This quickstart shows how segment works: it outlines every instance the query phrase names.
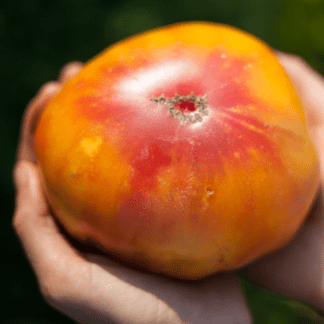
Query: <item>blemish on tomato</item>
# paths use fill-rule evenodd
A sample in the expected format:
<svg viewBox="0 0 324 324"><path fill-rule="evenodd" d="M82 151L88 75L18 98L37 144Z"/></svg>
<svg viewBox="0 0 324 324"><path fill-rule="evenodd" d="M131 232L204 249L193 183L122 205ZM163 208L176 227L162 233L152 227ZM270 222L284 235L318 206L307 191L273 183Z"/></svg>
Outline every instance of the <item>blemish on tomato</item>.
<svg viewBox="0 0 324 324"><path fill-rule="evenodd" d="M205 188L207 194L210 195L214 194L214 189L213 191L211 187L206 187L208 188Z"/></svg>
<svg viewBox="0 0 324 324"><path fill-rule="evenodd" d="M197 96L193 93L187 96L183 96L176 94L172 98L168 98L163 94L159 97L151 97L149 100L155 103L159 106L166 105L170 114L179 120L180 124L183 126L186 122L190 122L194 124L198 122L202 122L204 117L209 115L209 111L206 100L206 95L202 96Z"/></svg>
<svg viewBox="0 0 324 324"><path fill-rule="evenodd" d="M93 138L85 138L81 140L80 145L80 146L88 156L93 157L98 151L103 141L101 137L97 137Z"/></svg>

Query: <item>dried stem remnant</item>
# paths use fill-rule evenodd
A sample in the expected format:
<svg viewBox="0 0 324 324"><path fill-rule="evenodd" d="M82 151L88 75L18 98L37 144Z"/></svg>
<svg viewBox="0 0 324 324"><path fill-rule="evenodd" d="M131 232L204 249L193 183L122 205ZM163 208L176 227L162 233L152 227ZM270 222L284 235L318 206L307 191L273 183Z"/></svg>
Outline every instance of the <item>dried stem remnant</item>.
<svg viewBox="0 0 324 324"><path fill-rule="evenodd" d="M192 93L187 96L181 96L177 94L172 98L166 98L163 93L160 97L153 97L149 99L151 101L159 105L159 106L166 105L168 109L169 113L179 120L180 124L183 125L187 122L195 123L203 121L203 117L209 114L208 108L206 102L206 95L202 96L196 96ZM183 110L176 108L183 102L191 102L194 106L194 110L187 112Z"/></svg>

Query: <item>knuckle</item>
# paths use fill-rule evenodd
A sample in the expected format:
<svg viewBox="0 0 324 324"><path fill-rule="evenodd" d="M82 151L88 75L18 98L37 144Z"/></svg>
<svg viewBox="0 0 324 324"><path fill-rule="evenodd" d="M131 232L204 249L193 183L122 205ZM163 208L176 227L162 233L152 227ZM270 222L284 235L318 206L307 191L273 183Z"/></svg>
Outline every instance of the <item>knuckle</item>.
<svg viewBox="0 0 324 324"><path fill-rule="evenodd" d="M48 303L54 306L58 307L63 303L69 303L71 300L76 301L81 297L83 291L86 290L86 287L83 280L80 280L79 276L75 276L75 273L69 268L68 270L65 265L60 267L57 263L61 263L56 258L56 264L52 260L47 263L43 268L43 270L38 277L39 288L42 296Z"/></svg>
<svg viewBox="0 0 324 324"><path fill-rule="evenodd" d="M43 95L50 94L58 90L60 86L58 82L56 81L48 81L41 87L39 92L43 94Z"/></svg>
<svg viewBox="0 0 324 324"><path fill-rule="evenodd" d="M291 57L292 62L299 68L303 70L307 69L307 70L309 69L309 65L308 64L302 57L298 55L292 54Z"/></svg>
<svg viewBox="0 0 324 324"><path fill-rule="evenodd" d="M58 274L55 270L51 269L48 273L43 273L39 281L39 286L40 292L45 301L46 301L51 305L57 307L62 304L63 301L66 302L70 299L71 292L70 289L70 285L66 285L66 280L63 276Z"/></svg>
<svg viewBox="0 0 324 324"><path fill-rule="evenodd" d="M23 229L23 218L24 218L21 212L17 211L16 210L12 219L12 227L14 230L17 236L20 237L22 235Z"/></svg>
<svg viewBox="0 0 324 324"><path fill-rule="evenodd" d="M73 61L65 65L61 70L59 76L59 80L64 83L65 82L73 76L81 69L83 65L82 63L77 61Z"/></svg>
<svg viewBox="0 0 324 324"><path fill-rule="evenodd" d="M48 281L50 280L39 280L39 289L42 296L44 300L46 300L49 304L53 305L58 303L60 298L59 299L59 295L57 293L57 289L53 289L53 284Z"/></svg>
<svg viewBox="0 0 324 324"><path fill-rule="evenodd" d="M60 294L57 293L57 289L53 289L53 285L49 284L42 282L44 283L39 284L39 287L40 293L44 300L50 305L54 307L59 308L59 306L61 303L62 298L61 298Z"/></svg>
<svg viewBox="0 0 324 324"><path fill-rule="evenodd" d="M83 64L81 62L77 61L73 61L68 63L62 68L61 72L62 71L66 71L67 70L79 68L83 66Z"/></svg>

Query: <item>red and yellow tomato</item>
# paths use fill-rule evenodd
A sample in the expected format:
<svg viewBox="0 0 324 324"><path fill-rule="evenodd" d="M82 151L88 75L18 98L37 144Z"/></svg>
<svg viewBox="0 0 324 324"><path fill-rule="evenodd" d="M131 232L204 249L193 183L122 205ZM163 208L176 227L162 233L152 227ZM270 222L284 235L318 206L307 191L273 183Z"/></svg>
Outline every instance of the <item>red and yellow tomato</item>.
<svg viewBox="0 0 324 324"><path fill-rule="evenodd" d="M270 48L266 44L249 34L225 25L199 22L172 25L140 34L115 44L89 62L73 79L68 82L42 113L36 130L35 147L45 193L56 217L71 235L82 241L92 240L100 244L108 253L147 270L183 279L199 279L216 272L236 269L259 257L281 248L293 237L307 215L318 186L318 158L309 136L302 105L289 79Z"/></svg>

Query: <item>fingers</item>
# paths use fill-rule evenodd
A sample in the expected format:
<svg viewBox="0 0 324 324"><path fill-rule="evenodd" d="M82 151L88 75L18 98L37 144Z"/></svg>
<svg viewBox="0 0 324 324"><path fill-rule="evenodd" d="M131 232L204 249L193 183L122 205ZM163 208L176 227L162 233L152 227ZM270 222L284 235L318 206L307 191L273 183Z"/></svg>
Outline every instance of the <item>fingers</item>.
<svg viewBox="0 0 324 324"><path fill-rule="evenodd" d="M61 70L60 75L58 81L51 81L45 84L31 101L28 105L23 117L22 122L21 130L16 159L17 161L21 160L25 160L30 161L34 163L36 162L36 157L34 151L34 145L33 140L36 127L39 118L41 113L51 100L61 89L64 84L76 74L79 72L83 65L82 63L78 62L73 62L68 64Z"/></svg>
<svg viewBox="0 0 324 324"><path fill-rule="evenodd" d="M17 155L17 162L14 169L14 181L16 189L16 205L13 220L13 227L22 245L26 255L37 277L41 291L46 300L61 300L67 292L72 292L77 282L85 279L84 270L89 265L69 243L60 232L54 220L50 214L47 202L42 189L40 174L35 164L36 160L34 153L34 133L40 114L53 97L60 91L63 85L81 69L82 63L75 62L63 68L59 80L46 83L28 105L23 117Z"/></svg>
<svg viewBox="0 0 324 324"><path fill-rule="evenodd" d="M62 84L66 82L78 72L82 65L78 63L72 63L64 68L60 74L59 81L46 84L30 104L24 117L21 139L18 155L18 162L14 170L14 181L17 193L16 198L16 206L13 221L13 227L22 244L28 259L37 277L42 295L53 306L81 322L89 321L95 323L94 316L99 324L109 318L117 319L119 323L151 323L158 322L171 323L200 322L203 315L208 322L237 323L252 323L250 313L236 277L232 275L217 278L206 284L198 285L193 288L187 284L155 277L150 275L146 276L139 272L121 267L116 273L111 270L111 266L106 267L91 260L87 261L73 248L60 232L49 210L42 186L43 180L39 171L32 162L36 161L33 155L33 135L40 113L53 97L61 88Z"/></svg>
<svg viewBox="0 0 324 324"><path fill-rule="evenodd" d="M233 273L215 277L205 281L190 284L143 273L118 265L114 261L91 254L84 259L72 248L59 232L49 212L46 201L41 189L41 179L37 168L31 162L21 161L16 166L14 170L14 181L17 193L16 200L16 208L13 223L14 228L22 244L30 263L36 274L42 295L51 305L79 322L104 323L109 317L117 323L133 323L146 324L159 322L180 324L189 322L200 323L203 318L206 323L252 323L251 315L237 278Z"/></svg>
<svg viewBox="0 0 324 324"><path fill-rule="evenodd" d="M280 293L303 300L311 304L324 311L323 267L324 243L324 235L323 237L324 223L323 213L324 207L323 188L319 188L319 192L309 216L300 230L290 243L285 247L278 251L253 262L242 270L242 274L249 278L260 285ZM318 152L321 168L324 169L324 79L304 61L300 58L295 56L282 53L277 53L279 59L295 86L303 104L306 109L307 117L311 135ZM323 180L323 170L320 171Z"/></svg>
<svg viewBox="0 0 324 324"><path fill-rule="evenodd" d="M16 202L15 211L13 219L13 227L22 245L26 255L38 279L41 291L45 299L60 299L62 294L69 288L73 287L78 280L84 280L84 268L88 265L73 248L60 232L53 218L50 214L46 200L41 187L41 181L39 172L37 168L33 163L25 161L19 161L15 167L14 172L14 182L16 190Z"/></svg>
<svg viewBox="0 0 324 324"><path fill-rule="evenodd" d="M324 238L323 233L324 227L323 210L324 202L323 193L319 191L319 194L312 209L312 214L307 219L302 228L287 246L278 251L253 262L242 270L241 274L258 284L275 292L294 298L302 300L318 308L323 312L324 310L323 266L324 244Z"/></svg>
<svg viewBox="0 0 324 324"><path fill-rule="evenodd" d="M281 52L276 52L278 59L294 84L299 96L306 111L308 123L310 127L324 126L324 78L307 63L301 58L297 56L283 53Z"/></svg>
<svg viewBox="0 0 324 324"><path fill-rule="evenodd" d="M59 83L64 84L68 81L73 77L82 69L83 65L81 62L71 62L64 66L61 71L58 79Z"/></svg>
<svg viewBox="0 0 324 324"><path fill-rule="evenodd" d="M60 84L56 82L48 82L42 87L38 93L32 100L27 107L23 117L20 136L17 153L16 160L25 160L30 161L36 163L36 158L34 153L33 144L33 137L35 130L37 122L41 113L48 103L61 88Z"/></svg>
<svg viewBox="0 0 324 324"><path fill-rule="evenodd" d="M38 172L36 168L32 163L25 161L19 161L16 165L13 172L14 182L16 190L16 213L14 217L14 221L15 229L20 229L22 215L27 215L31 219L40 215L45 215L49 213L49 210L47 205L39 183L39 176ZM23 223L27 223L25 219L23 219ZM30 213L31 210L34 214ZM16 222L19 217L18 223Z"/></svg>

